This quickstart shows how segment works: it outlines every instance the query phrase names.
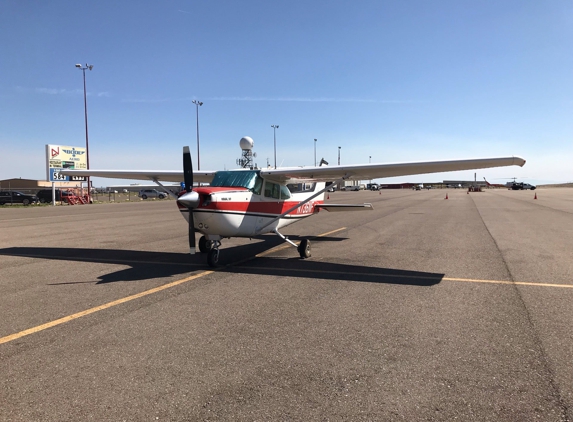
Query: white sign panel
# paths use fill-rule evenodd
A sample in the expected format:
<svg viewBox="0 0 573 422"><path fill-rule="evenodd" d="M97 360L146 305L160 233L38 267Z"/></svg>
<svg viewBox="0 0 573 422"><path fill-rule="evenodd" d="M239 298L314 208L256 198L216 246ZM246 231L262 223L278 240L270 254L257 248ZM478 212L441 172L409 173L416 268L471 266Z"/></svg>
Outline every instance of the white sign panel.
<svg viewBox="0 0 573 422"><path fill-rule="evenodd" d="M86 148L70 146L54 145L46 145L47 177L48 180L53 182L58 181L85 181L87 178L80 176L65 176L60 173L61 170L66 169L87 169L87 159Z"/></svg>

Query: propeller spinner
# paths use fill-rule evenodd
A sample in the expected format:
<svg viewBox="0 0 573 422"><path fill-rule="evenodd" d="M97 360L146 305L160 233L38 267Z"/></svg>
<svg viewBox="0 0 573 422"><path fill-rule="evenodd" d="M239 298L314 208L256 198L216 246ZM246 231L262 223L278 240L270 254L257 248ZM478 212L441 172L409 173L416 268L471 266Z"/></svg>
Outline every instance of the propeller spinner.
<svg viewBox="0 0 573 422"><path fill-rule="evenodd" d="M190 253L194 254L196 249L193 210L199 206L200 199L198 193L193 191L193 169L189 146L185 146L183 149L183 159L184 181L186 193L177 198L179 203L187 208L189 212L188 226L188 230Z"/></svg>

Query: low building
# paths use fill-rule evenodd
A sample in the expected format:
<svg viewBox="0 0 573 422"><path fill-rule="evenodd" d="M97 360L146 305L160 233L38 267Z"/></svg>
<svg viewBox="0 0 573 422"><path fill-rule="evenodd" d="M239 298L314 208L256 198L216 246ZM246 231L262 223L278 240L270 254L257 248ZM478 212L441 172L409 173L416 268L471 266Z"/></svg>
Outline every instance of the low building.
<svg viewBox="0 0 573 422"><path fill-rule="evenodd" d="M41 189L51 188L53 183L49 181L28 179L16 178L12 179L8 179L0 180L0 190L15 190L35 193ZM78 182L55 182L56 188L75 188L80 186Z"/></svg>

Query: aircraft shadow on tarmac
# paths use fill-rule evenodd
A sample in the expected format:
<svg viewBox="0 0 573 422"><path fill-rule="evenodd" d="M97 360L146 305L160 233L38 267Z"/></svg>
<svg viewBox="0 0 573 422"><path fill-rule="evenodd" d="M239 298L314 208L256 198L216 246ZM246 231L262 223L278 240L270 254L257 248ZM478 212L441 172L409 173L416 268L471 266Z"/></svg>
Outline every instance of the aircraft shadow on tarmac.
<svg viewBox="0 0 573 422"><path fill-rule="evenodd" d="M431 286L440 282L444 274L393 269L324 261L316 261L311 258L303 260L298 257L298 252L293 248L285 249L293 255L279 258L266 256L254 258L254 256L267 251L271 248L284 243L276 237L263 237L259 241L221 249L221 255L219 271L238 274L269 275L296 278L309 278L338 281L351 281L422 286ZM185 253L106 249L27 247L0 248L0 255L56 260L129 266L130 267L98 276L98 280L90 281L64 281L50 285L59 285L83 283L94 283L99 284L141 280L186 275L193 271L210 269L206 263L206 255L199 253L192 255ZM321 237L315 242L341 241L345 238L333 237ZM296 241L296 236L290 236L291 239Z"/></svg>

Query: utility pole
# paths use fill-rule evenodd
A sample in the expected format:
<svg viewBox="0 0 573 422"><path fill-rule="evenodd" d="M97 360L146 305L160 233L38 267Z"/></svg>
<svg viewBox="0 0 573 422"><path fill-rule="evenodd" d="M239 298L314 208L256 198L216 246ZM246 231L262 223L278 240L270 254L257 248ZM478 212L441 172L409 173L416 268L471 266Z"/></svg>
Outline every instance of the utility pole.
<svg viewBox="0 0 573 422"><path fill-rule="evenodd" d="M203 105L203 102L197 100L193 100L192 103L196 105L196 121L197 141L197 170L200 170L200 149L199 130L199 125L198 108Z"/></svg>
<svg viewBox="0 0 573 422"><path fill-rule="evenodd" d="M274 125L274 124L270 126L273 128L274 132L274 165L275 169L277 168L276 153L276 129L280 128L279 127L279 125Z"/></svg>

